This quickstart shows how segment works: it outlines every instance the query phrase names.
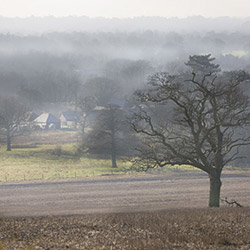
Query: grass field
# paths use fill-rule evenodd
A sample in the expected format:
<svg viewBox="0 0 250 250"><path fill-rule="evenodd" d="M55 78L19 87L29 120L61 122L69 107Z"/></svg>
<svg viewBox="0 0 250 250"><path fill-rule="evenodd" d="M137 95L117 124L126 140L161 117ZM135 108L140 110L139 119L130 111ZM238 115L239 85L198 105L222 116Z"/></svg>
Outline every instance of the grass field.
<svg viewBox="0 0 250 250"><path fill-rule="evenodd" d="M71 144L68 144L61 147L54 145L40 145L34 148L15 148L10 152L6 152L3 147L0 152L1 156L0 167L0 181L36 180L39 179L54 179L73 178L82 177L99 176L109 174L115 174L124 173L128 170L130 166L128 162L118 161L119 169L111 169L111 164L109 159L95 159L86 157L80 157L75 154L75 146Z"/></svg>
<svg viewBox="0 0 250 250"><path fill-rule="evenodd" d="M0 162L0 182L30 180L50 180L70 178L89 177L108 175L134 174L136 172L132 170L130 161L118 160L118 169L111 168L111 159L97 159L90 156L78 156L76 152L76 144L65 144L61 146L49 144L45 145L38 145L34 147L29 146L16 148L16 146L8 153L4 147L1 147L0 152L1 161ZM184 171L194 169L188 166L184 166L180 167L176 166L170 166L163 169L158 169L147 172L150 173L155 173L171 171Z"/></svg>
<svg viewBox="0 0 250 250"><path fill-rule="evenodd" d="M14 138L12 151L8 152L7 153L5 144L2 143L0 150L0 182L36 180L52 180L70 178L77 178L101 176L114 175L134 174L136 172L130 169L131 163L126 160L118 160L118 168L116 169L111 168L111 160L107 158L104 159L86 155L80 157L77 151L77 144L79 140L79 134L75 131L40 131ZM154 173L170 171L186 171L194 168L188 166L184 166L180 167L176 166L169 166L168 168L152 170L150 173Z"/></svg>
<svg viewBox="0 0 250 250"><path fill-rule="evenodd" d="M137 172L131 169L131 163L127 160L118 160L118 168L116 169L111 168L111 159L98 157L98 158L88 155L79 155L77 152L77 146L79 142L79 135L77 131L62 131L43 131L35 132L14 138L12 145L13 146L12 151L8 152L6 150L6 145L2 142L0 149L0 182L22 181L35 180L54 180L72 178L79 178L115 175L135 174ZM199 171L191 166L168 166L161 169L156 169L148 171L147 174L160 174L172 171Z"/></svg>
<svg viewBox="0 0 250 250"><path fill-rule="evenodd" d="M110 168L110 161L106 159L95 159L86 157L80 157L77 153L77 143L79 139L76 131L40 131L14 138L13 143L12 142L13 147L11 152L6 152L6 146L2 143L0 150L0 182L31 180L51 180L69 178L74 178L96 176L111 174L116 174L130 168L127 162L118 161L119 169L114 169Z"/></svg>

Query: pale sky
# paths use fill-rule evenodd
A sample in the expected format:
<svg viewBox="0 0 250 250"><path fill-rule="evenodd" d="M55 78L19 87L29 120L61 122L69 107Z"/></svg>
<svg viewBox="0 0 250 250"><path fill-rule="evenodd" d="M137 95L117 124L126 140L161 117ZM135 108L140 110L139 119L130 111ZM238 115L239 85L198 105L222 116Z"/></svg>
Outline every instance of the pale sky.
<svg viewBox="0 0 250 250"><path fill-rule="evenodd" d="M201 15L207 17L227 16L244 17L250 16L250 0L0 0L0 16L17 17L40 16L46 16L50 15L57 16L71 16L107 17L110 18L114 17L123 18L127 17L146 16L178 17L185 17L195 15Z"/></svg>

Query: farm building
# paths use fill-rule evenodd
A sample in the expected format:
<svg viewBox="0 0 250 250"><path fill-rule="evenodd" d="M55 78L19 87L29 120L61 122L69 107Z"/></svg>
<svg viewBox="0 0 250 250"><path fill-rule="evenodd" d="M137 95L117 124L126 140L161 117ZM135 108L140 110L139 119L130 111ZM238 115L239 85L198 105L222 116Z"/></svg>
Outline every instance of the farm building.
<svg viewBox="0 0 250 250"><path fill-rule="evenodd" d="M34 120L34 124L44 129L56 129L60 128L60 120L53 115L54 114L48 113L43 113Z"/></svg>
<svg viewBox="0 0 250 250"><path fill-rule="evenodd" d="M65 128L76 129L78 126L81 116L82 115L78 112L72 111L65 111L67 112L62 112L60 116L61 128Z"/></svg>

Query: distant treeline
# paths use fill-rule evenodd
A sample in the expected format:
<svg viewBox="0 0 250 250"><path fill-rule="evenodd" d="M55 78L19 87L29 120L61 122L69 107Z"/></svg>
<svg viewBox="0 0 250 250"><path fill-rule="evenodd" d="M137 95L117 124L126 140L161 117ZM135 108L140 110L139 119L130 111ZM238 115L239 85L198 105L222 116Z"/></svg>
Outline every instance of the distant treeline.
<svg viewBox="0 0 250 250"><path fill-rule="evenodd" d="M174 74L184 70L184 63L190 55L212 53L223 70L244 69L249 71L250 67L250 33L205 32L201 33L187 33L148 31L135 32L80 32L66 33L54 32L41 35L23 35L0 34L0 93L7 95L18 95L26 99L32 105L47 102L75 102L77 94L88 95L88 89L83 86L90 86L94 82L111 82L117 90L115 95L121 97L127 96L146 82L149 75L159 71L167 71Z"/></svg>

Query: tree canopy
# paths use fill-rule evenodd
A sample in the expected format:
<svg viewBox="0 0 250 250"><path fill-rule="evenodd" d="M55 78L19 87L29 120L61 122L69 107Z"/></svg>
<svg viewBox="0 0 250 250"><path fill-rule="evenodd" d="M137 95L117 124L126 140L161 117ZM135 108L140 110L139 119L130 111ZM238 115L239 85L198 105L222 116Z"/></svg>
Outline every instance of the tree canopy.
<svg viewBox="0 0 250 250"><path fill-rule="evenodd" d="M19 124L25 119L25 115L27 111L27 109L17 98L13 97L0 97L0 129L2 129L3 130L7 140L7 151L11 151L11 139L14 135L15 132L17 132Z"/></svg>

